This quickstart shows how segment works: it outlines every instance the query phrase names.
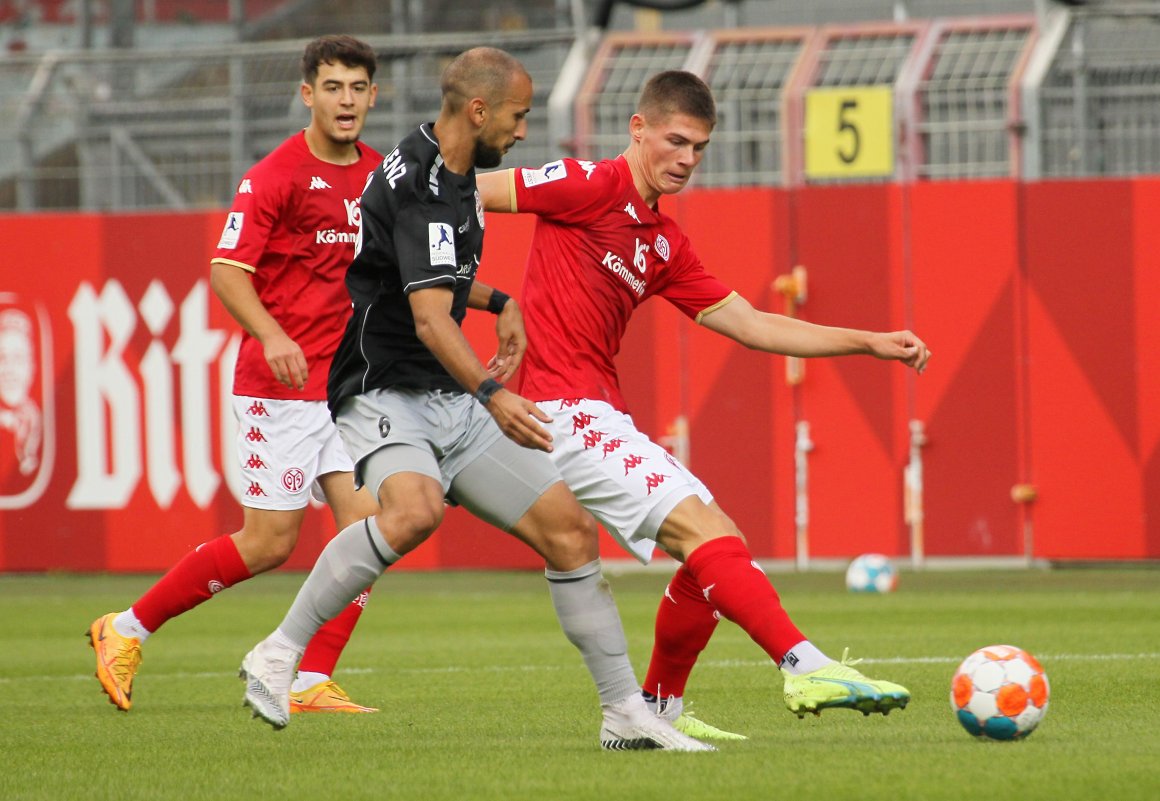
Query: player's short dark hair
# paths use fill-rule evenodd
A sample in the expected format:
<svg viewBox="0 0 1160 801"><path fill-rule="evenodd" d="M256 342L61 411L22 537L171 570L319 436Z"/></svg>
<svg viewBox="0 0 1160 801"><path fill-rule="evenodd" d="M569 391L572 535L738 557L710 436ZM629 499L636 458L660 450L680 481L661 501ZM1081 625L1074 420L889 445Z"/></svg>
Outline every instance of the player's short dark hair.
<svg viewBox="0 0 1160 801"><path fill-rule="evenodd" d="M714 127L717 120L716 106L710 89L702 79L689 71L670 70L653 75L645 84L637 104L637 113L646 118L664 119L674 114L681 114L707 122Z"/></svg>
<svg viewBox="0 0 1160 801"><path fill-rule="evenodd" d="M339 63L350 68L363 67L372 81L377 65L375 51L366 43L350 35L325 35L315 39L306 46L301 62L302 77L304 82L312 85L317 77L321 65Z"/></svg>

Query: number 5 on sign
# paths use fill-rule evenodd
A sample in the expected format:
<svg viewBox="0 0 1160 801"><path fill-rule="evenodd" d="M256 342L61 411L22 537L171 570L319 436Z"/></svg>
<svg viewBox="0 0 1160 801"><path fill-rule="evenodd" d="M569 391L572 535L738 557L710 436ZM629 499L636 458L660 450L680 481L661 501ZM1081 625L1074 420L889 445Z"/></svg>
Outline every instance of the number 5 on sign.
<svg viewBox="0 0 1160 801"><path fill-rule="evenodd" d="M876 87L849 87L816 89L809 92L806 99L805 140L805 171L808 178L826 178L892 176L894 171L893 127L893 96L891 86Z"/></svg>

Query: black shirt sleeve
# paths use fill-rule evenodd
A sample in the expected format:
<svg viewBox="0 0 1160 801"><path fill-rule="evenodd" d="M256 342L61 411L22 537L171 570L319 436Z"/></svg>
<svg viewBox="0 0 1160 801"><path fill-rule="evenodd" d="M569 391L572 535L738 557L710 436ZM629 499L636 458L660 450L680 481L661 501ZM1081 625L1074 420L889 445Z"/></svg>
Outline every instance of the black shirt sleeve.
<svg viewBox="0 0 1160 801"><path fill-rule="evenodd" d="M413 196L402 200L395 225L394 242L403 293L439 285L454 285L457 267L455 240L456 227L452 209L440 202L426 202Z"/></svg>

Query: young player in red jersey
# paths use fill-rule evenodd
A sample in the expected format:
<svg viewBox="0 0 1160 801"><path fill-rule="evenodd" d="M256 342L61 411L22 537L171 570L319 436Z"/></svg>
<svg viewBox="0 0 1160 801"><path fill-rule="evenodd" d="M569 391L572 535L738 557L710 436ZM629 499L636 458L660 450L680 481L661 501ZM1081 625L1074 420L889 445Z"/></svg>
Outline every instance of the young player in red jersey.
<svg viewBox="0 0 1160 801"><path fill-rule="evenodd" d="M242 530L207 541L185 556L127 610L101 616L88 631L96 656L96 674L111 702L126 712L131 706L133 680L141 660L141 644L165 622L211 598L217 592L282 564L292 552L312 493L328 503L340 529L375 512L375 501L366 491L355 492L352 465L326 408L326 382L330 364L344 330L350 304L342 281L360 228L360 195L368 176L383 157L358 139L376 95L374 50L350 36L323 36L307 45L302 60L301 98L310 111L310 123L251 168L240 183L211 266L211 286L245 332L234 373L234 408L240 424L236 450L246 487ZM315 636L301 662L292 697L293 711L373 712L378 710L353 703L330 676L367 599L365 592Z"/></svg>
<svg viewBox="0 0 1160 801"><path fill-rule="evenodd" d="M683 190L702 157L717 117L710 89L690 72L670 71L650 78L629 124L630 143L620 158L595 163L565 158L536 169L513 169L477 177L485 208L492 211L533 213L538 216L524 280L522 303L529 345L522 366L520 393L552 415L553 458L573 492L625 548L647 563L656 544L681 563L660 604L653 655L643 689L645 698L680 730L700 738L738 738L682 713L684 688L690 671L722 615L740 625L780 667L785 678L785 703L796 714L839 706L883 714L906 705L910 692L896 684L868 679L846 662L829 659L800 632L786 613L774 588L754 561L740 532L703 484L667 452L635 428L621 393L613 360L632 312L647 298L660 295L699 324L755 350L802 357L866 354L901 362L922 373L930 355L924 343L910 332L874 333L818 325L759 310L705 270L684 233L658 208L658 198Z"/></svg>

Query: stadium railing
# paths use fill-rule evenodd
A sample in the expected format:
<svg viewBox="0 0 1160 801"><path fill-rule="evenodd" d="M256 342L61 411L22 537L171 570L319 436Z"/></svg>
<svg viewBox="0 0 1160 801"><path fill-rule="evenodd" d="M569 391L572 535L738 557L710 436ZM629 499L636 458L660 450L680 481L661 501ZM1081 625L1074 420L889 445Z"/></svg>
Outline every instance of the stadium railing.
<svg viewBox="0 0 1160 801"><path fill-rule="evenodd" d="M1141 3L1054 10L1046 14L1002 15L791 27L607 33L543 30L367 37L381 57L379 104L367 124L366 141L383 149L437 109L438 75L447 57L474 44L492 44L511 50L527 62L538 90L527 141L512 155L511 163L540 164L566 154L598 159L622 150L626 123L646 76L666 68L687 68L707 78L718 99L720 121L697 181L702 187L1008 177L1027 179L1160 174L1160 3ZM10 55L0 61L0 211L182 209L225 205L243 171L307 119L296 92L300 40L234 45Z"/></svg>

